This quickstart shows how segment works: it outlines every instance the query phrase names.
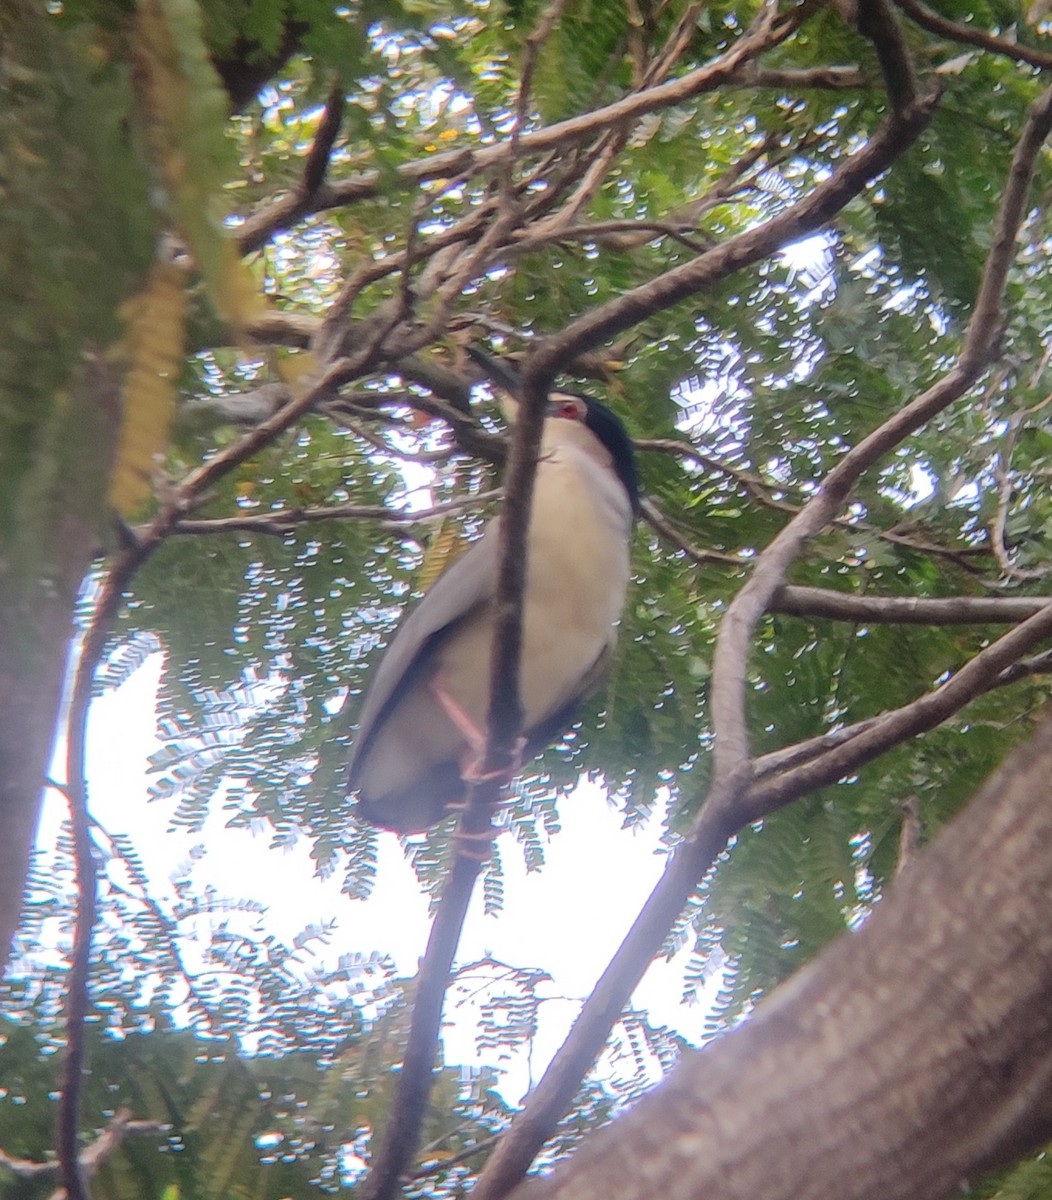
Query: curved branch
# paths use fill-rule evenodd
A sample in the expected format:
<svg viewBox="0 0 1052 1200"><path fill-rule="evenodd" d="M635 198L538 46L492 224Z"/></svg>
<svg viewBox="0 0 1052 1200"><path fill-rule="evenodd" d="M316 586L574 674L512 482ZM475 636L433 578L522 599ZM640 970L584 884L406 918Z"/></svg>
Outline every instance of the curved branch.
<svg viewBox="0 0 1052 1200"><path fill-rule="evenodd" d="M934 92L907 109L888 118L868 142L802 200L762 225L749 229L695 258L586 312L562 330L537 343L523 369L546 384L577 355L594 348L657 313L699 293L738 270L765 259L785 245L819 229L908 148L931 118L937 98Z"/></svg>
<svg viewBox="0 0 1052 1200"><path fill-rule="evenodd" d="M895 0L898 6L913 22L931 32L954 41L975 46L983 50L1043 69L1052 68L1052 54L1021 45L1017 42L998 37L968 26L958 24L936 13L917 0Z"/></svg>
<svg viewBox="0 0 1052 1200"><path fill-rule="evenodd" d="M785 573L805 544L836 516L858 478L891 449L966 392L993 358L1001 328L1000 303L1038 152L1052 127L1052 88L1031 106L1025 128L1015 151L976 302L955 368L850 450L825 479L816 495L759 556L753 574L732 602L721 626L715 650L712 713L716 736L714 794L708 802L731 802L748 767L748 749L745 720L745 664L751 634L785 577Z"/></svg>

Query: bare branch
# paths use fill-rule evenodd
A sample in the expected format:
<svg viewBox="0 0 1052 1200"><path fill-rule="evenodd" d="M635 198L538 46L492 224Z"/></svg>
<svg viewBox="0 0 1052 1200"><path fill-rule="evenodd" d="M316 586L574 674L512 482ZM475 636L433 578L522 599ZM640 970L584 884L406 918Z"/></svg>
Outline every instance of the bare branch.
<svg viewBox="0 0 1052 1200"><path fill-rule="evenodd" d="M716 281L765 258L787 243L818 229L909 147L929 120L937 97L930 95L919 102L907 114L891 116L866 144L806 197L771 220L729 239L719 246L589 311L557 333L544 339L533 349L527 369L546 383L576 355L593 348L660 311L701 292Z"/></svg>
<svg viewBox="0 0 1052 1200"><path fill-rule="evenodd" d="M527 122L533 79L541 48L550 37L565 8L566 0L551 0L541 14L535 27L526 38L516 101L516 118L511 134L511 158L517 157L519 142Z"/></svg>
<svg viewBox="0 0 1052 1200"><path fill-rule="evenodd" d="M482 765L482 782L471 785L456 837L457 850L436 916L418 980L407 1051L382 1142L362 1191L365 1200L391 1200L418 1144L437 1053L442 1006L464 917L484 856L477 852L493 838L492 816L501 788L501 775L511 764L523 718L519 687L522 631L521 610L526 568L526 538L547 394L526 394L520 401L506 481L499 531L499 552L485 756Z"/></svg>
<svg viewBox="0 0 1052 1200"><path fill-rule="evenodd" d="M457 853L447 878L431 930L426 951L417 975L409 1036L394 1097L379 1148L373 1157L369 1173L359 1188L363 1200L392 1200L400 1191L399 1182L412 1160L419 1142L439 1048L439 1034L443 1003L461 930L476 879L482 864L479 857Z"/></svg>
<svg viewBox="0 0 1052 1200"><path fill-rule="evenodd" d="M969 25L958 24L936 13L917 0L895 0L899 8L915 23L929 31L957 42L975 46L983 50L1043 69L1052 68L1052 54L1025 46L1016 41L997 37Z"/></svg>
<svg viewBox="0 0 1052 1200"><path fill-rule="evenodd" d="M544 1075L528 1096L482 1171L472 1191L473 1200L501 1200L522 1179L538 1151L572 1103L585 1076L632 993L701 876L723 850L734 829L723 821L725 815L710 808L688 841L677 848L621 945L607 966Z"/></svg>
<svg viewBox="0 0 1052 1200"><path fill-rule="evenodd" d="M868 727L844 743L818 756L811 762L757 783L740 802L744 810L742 818L745 824L782 806L799 796L841 779L906 739L936 727L984 692L997 685L1002 672L1037 644L1052 634L1052 607L1045 607L970 659L942 686L909 704L876 717Z"/></svg>
<svg viewBox="0 0 1052 1200"><path fill-rule="evenodd" d="M280 509L238 516L179 520L172 528L171 534L204 534L238 532L260 533L284 537L301 525L315 522L335 520L376 520L385 528L397 529L419 524L448 514L477 508L501 498L500 488L486 491L460 497L419 510L395 510L383 505L348 505L319 506L300 509Z"/></svg>
<svg viewBox="0 0 1052 1200"><path fill-rule="evenodd" d="M914 701L898 710L891 710L878 715L757 757L754 761L754 782L766 779L815 760L834 749L873 729L888 716L913 710L918 701ZM1007 686L1035 676L1052 673L1052 650L1014 662L1000 670L971 696L965 696L961 703L962 708L976 698L990 691Z"/></svg>
<svg viewBox="0 0 1052 1200"><path fill-rule="evenodd" d="M305 162L300 185L301 197L308 207L324 182L329 165L331 154L341 126L345 97L342 87L335 85L329 92L318 128Z"/></svg>
<svg viewBox="0 0 1052 1200"><path fill-rule="evenodd" d="M865 0L857 6L859 31L873 42L889 97L896 112L905 117L918 102L919 97L917 81L905 39L889 0Z"/></svg>
<svg viewBox="0 0 1052 1200"><path fill-rule="evenodd" d="M1015 623L1026 619L1052 603L1052 597L1005 597L979 598L960 596L941 598L861 595L811 587L785 585L775 592L768 609L772 613L872 624L895 624L949 626L996 623Z"/></svg>
<svg viewBox="0 0 1052 1200"><path fill-rule="evenodd" d="M998 502L994 517L990 523L990 545L1002 573L1008 579L1016 581L1030 581L1042 578L1049 573L1047 568L1020 569L1012 563L1007 542L1006 525L1015 485L1010 463L1018 429L1018 425L1014 421L1009 427L994 465L994 474L998 484Z"/></svg>

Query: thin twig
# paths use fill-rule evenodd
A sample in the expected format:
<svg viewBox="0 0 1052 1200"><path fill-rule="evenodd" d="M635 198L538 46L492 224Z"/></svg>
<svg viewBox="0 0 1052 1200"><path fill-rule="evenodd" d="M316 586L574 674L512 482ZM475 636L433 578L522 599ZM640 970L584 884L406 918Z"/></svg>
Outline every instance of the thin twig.
<svg viewBox="0 0 1052 1200"><path fill-rule="evenodd" d="M449 514L479 507L499 499L502 494L500 488L486 491L459 497L419 510L393 510L383 505L339 505L284 509L227 517L181 519L171 530L172 535L241 532L254 532L284 537L302 524L336 520L377 520L386 528L403 528Z"/></svg>
<svg viewBox="0 0 1052 1200"><path fill-rule="evenodd" d="M994 476L998 484L998 504L993 518L990 523L990 545L1002 573L1006 579L1027 582L1046 577L1049 568L1018 568L1012 563L1007 540L1006 525L1015 487L1015 482L1010 465L1019 427L1017 422L1012 421L1007 430L993 467Z"/></svg>
<svg viewBox="0 0 1052 1200"><path fill-rule="evenodd" d="M640 507L643 518L662 536L671 542L699 566L707 566L713 563L730 566L744 570L748 565L747 561L736 555L710 550L699 549L679 534L673 525L653 500L647 498L642 500Z"/></svg>
<svg viewBox="0 0 1052 1200"><path fill-rule="evenodd" d="M501 1134L496 1134L489 1137L482 1139L454 1154L425 1163L419 1168L409 1173L404 1177L408 1180L417 1180L446 1171L450 1167L472 1158L479 1154L490 1150L499 1140Z"/></svg>
<svg viewBox="0 0 1052 1200"><path fill-rule="evenodd" d="M719 87L734 77L741 65L785 41L810 13L811 5L805 0L761 34L745 35L716 60L660 86L624 97L606 106L535 131L526 131L514 144L511 138L490 146L430 155L397 168L392 177L374 169L335 183L326 183L316 195L311 212L353 203L376 195L381 186L414 187L424 181L482 172L512 161L517 156L538 154L584 142L603 130L642 115L675 105ZM237 239L241 253L252 253L304 215L294 193L269 202L240 226Z"/></svg>

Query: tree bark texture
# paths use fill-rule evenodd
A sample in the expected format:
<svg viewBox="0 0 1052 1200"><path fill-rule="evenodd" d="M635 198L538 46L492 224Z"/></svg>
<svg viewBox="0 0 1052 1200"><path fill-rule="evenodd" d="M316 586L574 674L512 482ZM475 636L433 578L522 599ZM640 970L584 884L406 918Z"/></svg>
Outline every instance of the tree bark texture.
<svg viewBox="0 0 1052 1200"><path fill-rule="evenodd" d="M87 353L67 390L40 423L32 468L22 481L14 505L15 517L8 537L0 540L0 975L4 969L21 911L28 864L54 739L67 662L74 632L73 618L77 596L100 542L100 528L119 405L117 371L100 356Z"/></svg>
<svg viewBox="0 0 1052 1200"><path fill-rule="evenodd" d="M597 1135L547 1180L527 1184L515 1194L566 1200L688 1200L922 1200L946 1196L984 1172L1050 1140L1052 1130L1052 721L1046 718L1030 742L1009 759L958 818L907 867L861 929L846 935L763 1003L744 1025L683 1062L662 1086Z"/></svg>

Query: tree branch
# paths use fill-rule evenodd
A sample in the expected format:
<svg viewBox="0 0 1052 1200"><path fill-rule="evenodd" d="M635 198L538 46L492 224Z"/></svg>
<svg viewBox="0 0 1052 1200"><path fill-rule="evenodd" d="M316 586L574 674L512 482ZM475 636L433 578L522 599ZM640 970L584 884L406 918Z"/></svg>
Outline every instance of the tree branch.
<svg viewBox="0 0 1052 1200"><path fill-rule="evenodd" d="M132 1135L163 1132L166 1126L160 1121L133 1119L130 1110L121 1108L114 1116L93 1142L82 1150L79 1157L80 1166L84 1176L89 1179L99 1167L121 1144L125 1136ZM0 1165L22 1179L34 1179L58 1174L61 1168L59 1161L38 1162L13 1157L0 1150ZM66 1189L62 1188L53 1194L53 1200L66 1197Z"/></svg>
<svg viewBox="0 0 1052 1200"><path fill-rule="evenodd" d="M586 312L559 332L542 339L532 351L528 370L547 382L577 355L600 345L649 317L709 288L718 280L768 257L787 243L819 229L910 146L930 119L937 97L932 93L903 114L897 112L878 129L869 142L798 203L765 223L748 230L695 258Z"/></svg>
<svg viewBox="0 0 1052 1200"><path fill-rule="evenodd" d="M1017 623L1046 608L1052 601L1052 597L1007 597L979 598L960 596L941 598L859 595L826 589L783 584L774 594L768 607L769 612L796 616L820 618L857 623L950 626L995 623Z"/></svg>
<svg viewBox="0 0 1052 1200"><path fill-rule="evenodd" d="M364 1200L392 1200L418 1146L437 1054L441 1014L460 932L476 879L494 834L491 817L514 752L523 719L519 688L522 627L521 607L526 575L526 539L547 394L526 394L520 399L499 524L499 549L485 754L481 768L482 780L468 788L466 807L455 836L456 853L434 921L426 953L419 973L408 1044L383 1140L362 1189Z"/></svg>
<svg viewBox="0 0 1052 1200"><path fill-rule="evenodd" d="M817 959L761 1003L747 1023L682 1061L667 1081L600 1132L548 1178L530 1184L528 1195L536 1200L652 1200L743 1200L938 1200L990 1169L1041 1145L1052 1136L1052 934L1045 901L1052 887L1052 807L1046 802L1052 763L1052 727L1046 720L1028 745L1015 753L965 810L903 874L858 932L845 933Z"/></svg>
<svg viewBox="0 0 1052 1200"><path fill-rule="evenodd" d="M1052 607L1046 606L969 660L943 685L909 704L876 717L854 737L819 755L807 764L791 768L772 778L757 781L738 801L742 825L756 820L799 797L843 778L908 738L935 728L979 695L996 685L1002 672L1041 641L1052 635Z"/></svg>
<svg viewBox="0 0 1052 1200"><path fill-rule="evenodd" d="M448 514L477 508L501 498L501 489L492 489L440 503L425 509L397 511L382 505L348 505L319 506L300 509L281 509L239 516L179 520L171 530L172 534L205 534L235 532L253 532L285 537L300 525L331 520L376 520L385 528L396 529L414 525Z"/></svg>
<svg viewBox="0 0 1052 1200"><path fill-rule="evenodd" d="M516 157L538 154L584 141L603 130L713 90L732 79L743 64L785 41L810 13L811 4L805 0L767 29L745 35L715 61L663 84L623 98L606 106L477 150L456 150L431 156L397 167L392 181L375 168L334 184L325 184L315 196L311 213L374 197L381 187L394 183L409 188L426 181L476 173L512 163ZM271 201L241 224L236 240L242 254L252 253L304 215L296 192Z"/></svg>
<svg viewBox="0 0 1052 1200"><path fill-rule="evenodd" d="M917 0L896 0L898 7L915 23L928 31L957 42L975 46L983 50L1043 69L1052 68L1052 54L1031 48L1017 42L997 37L970 26L958 24L936 13Z"/></svg>
<svg viewBox="0 0 1052 1200"><path fill-rule="evenodd" d="M653 956L700 879L712 867L730 835L762 813L747 793L750 773L743 726L725 712L720 719L725 738L730 723L733 744L722 753L723 777L717 779L689 835L673 854L663 874L543 1077L484 1169L473 1193L475 1200L499 1200L520 1179L570 1103L584 1075ZM724 650L716 669L723 676L724 706L728 689L735 704L738 700L735 673L743 668L749 635L781 583L787 566L803 543L833 516L856 475L959 394L978 373L997 336L995 297L999 298L1033 162L1050 119L1051 93L1034 105L1014 161L975 310L957 368L846 455L816 496L772 543L724 618L716 651ZM956 677L956 699L996 666L997 670L1052 628L1052 610L1043 610L998 643L1002 650L965 676L966 666ZM527 377L542 378L559 357L549 351L527 361ZM882 158L897 144L897 135L887 126L869 144L889 143L873 153ZM843 179L831 191L839 196ZM590 346L587 334L581 348ZM841 171L857 163L853 158Z"/></svg>
<svg viewBox="0 0 1052 1200"><path fill-rule="evenodd" d="M890 450L964 393L991 361L1001 330L1000 302L1037 155L1052 124L1052 93L1051 89L1033 104L1014 155L975 305L955 368L848 452L826 478L815 496L760 555L752 574L730 606L721 625L715 650L712 713L716 737L714 792L709 801L724 802L720 795L725 789L729 799L736 791L738 776L749 771L745 715L745 663L752 631L784 580L787 569L806 543L835 517L859 477Z"/></svg>
<svg viewBox="0 0 1052 1200"><path fill-rule="evenodd" d="M379 1148L373 1157L368 1175L360 1186L361 1200L391 1200L399 1191L399 1182L415 1155L424 1121L438 1053L442 1008L463 923L482 859L457 852L446 880L416 981L409 1034L393 1100Z"/></svg>

